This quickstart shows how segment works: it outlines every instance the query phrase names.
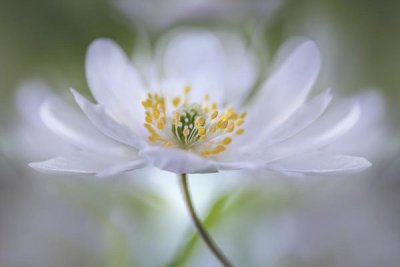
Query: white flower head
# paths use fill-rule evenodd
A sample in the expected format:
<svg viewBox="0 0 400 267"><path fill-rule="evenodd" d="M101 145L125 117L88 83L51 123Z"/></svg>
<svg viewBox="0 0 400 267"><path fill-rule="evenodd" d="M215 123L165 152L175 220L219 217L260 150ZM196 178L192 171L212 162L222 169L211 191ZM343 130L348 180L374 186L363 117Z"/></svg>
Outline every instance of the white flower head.
<svg viewBox="0 0 400 267"><path fill-rule="evenodd" d="M90 45L86 59L86 76L91 91L98 104L93 104L76 91L72 90L73 95L88 120L70 109L48 100L41 108L41 118L48 127L76 148L75 152L45 161L31 164L32 168L49 173L94 174L100 177L109 176L150 165L176 173L205 173L226 170L268 170L291 174L329 174L348 173L363 170L371 165L365 158L329 153L322 149L353 128L360 115L360 106L352 101L345 101L333 107L327 108L332 98L329 89L309 100L309 95L318 74L320 66L320 56L317 46L311 41L305 41L295 48L267 81L261 85L255 95L249 98L250 92L256 81L255 57L246 48L240 38L230 39L230 47L236 48L227 50L224 41L218 36L203 30L181 32L159 46L156 68L157 74L144 76L133 64L118 45L107 39L98 39Z"/></svg>

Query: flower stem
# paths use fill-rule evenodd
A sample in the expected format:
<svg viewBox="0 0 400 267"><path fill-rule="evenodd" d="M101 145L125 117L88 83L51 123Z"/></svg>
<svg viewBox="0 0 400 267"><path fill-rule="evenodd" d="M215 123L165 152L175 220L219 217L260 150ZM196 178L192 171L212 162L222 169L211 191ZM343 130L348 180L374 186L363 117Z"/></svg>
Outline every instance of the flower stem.
<svg viewBox="0 0 400 267"><path fill-rule="evenodd" d="M202 224L196 213L194 208L189 190L187 178L187 174L181 174L180 179L185 202L192 220L200 236L211 251L216 257L219 261L224 267L231 267L233 266L226 257L217 245L213 240L207 231Z"/></svg>

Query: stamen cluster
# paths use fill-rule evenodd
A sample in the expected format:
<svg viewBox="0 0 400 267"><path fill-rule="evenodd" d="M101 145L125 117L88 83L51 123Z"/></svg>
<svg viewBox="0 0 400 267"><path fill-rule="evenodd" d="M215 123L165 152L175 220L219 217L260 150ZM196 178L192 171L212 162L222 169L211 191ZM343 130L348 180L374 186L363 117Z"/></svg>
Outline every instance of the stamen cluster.
<svg viewBox="0 0 400 267"><path fill-rule="evenodd" d="M174 111L168 115L164 96L154 93L149 93L147 99L142 101L142 105L145 109L145 121L144 125L150 134L148 138L150 142L158 144L167 147L177 147L195 152L205 157L218 154L226 150L226 148L232 141L233 136L243 134L244 130L241 126L245 122L246 112L239 114L231 107L226 108L223 112L219 112L217 103L209 103L209 96L206 95L202 103L188 104L188 95L190 91L190 87L186 86L183 91L183 98L179 97L174 97L171 101Z"/></svg>

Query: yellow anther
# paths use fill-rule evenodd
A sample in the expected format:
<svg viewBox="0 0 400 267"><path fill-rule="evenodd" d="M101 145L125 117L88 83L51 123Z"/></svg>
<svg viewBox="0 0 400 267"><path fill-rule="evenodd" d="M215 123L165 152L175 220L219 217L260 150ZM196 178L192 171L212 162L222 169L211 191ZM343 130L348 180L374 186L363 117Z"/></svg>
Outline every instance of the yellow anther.
<svg viewBox="0 0 400 267"><path fill-rule="evenodd" d="M229 114L229 118L231 119L235 119L234 120L238 118L239 117L237 113L236 112L232 112Z"/></svg>
<svg viewBox="0 0 400 267"><path fill-rule="evenodd" d="M155 134L151 134L153 135L150 135L148 139L153 142L158 141L156 140L160 140L160 139L159 135Z"/></svg>
<svg viewBox="0 0 400 267"><path fill-rule="evenodd" d="M216 124L216 127L220 129L225 129L228 125L228 121L223 118L222 118L218 120Z"/></svg>
<svg viewBox="0 0 400 267"><path fill-rule="evenodd" d="M160 119L157 123L157 127L160 131L161 130L163 129L165 124L164 124L162 120Z"/></svg>
<svg viewBox="0 0 400 267"><path fill-rule="evenodd" d="M155 132L151 124L146 123L145 122L144 127L150 131L148 132Z"/></svg>
<svg viewBox="0 0 400 267"><path fill-rule="evenodd" d="M204 118L200 116L201 117L197 117L195 121L195 125L196 127L203 126L205 124L205 120Z"/></svg>
<svg viewBox="0 0 400 267"><path fill-rule="evenodd" d="M190 91L190 86L185 86L184 91L183 89L184 94L188 94Z"/></svg>
<svg viewBox="0 0 400 267"><path fill-rule="evenodd" d="M206 94L204 97L205 102L206 101L209 101L209 94Z"/></svg>
<svg viewBox="0 0 400 267"><path fill-rule="evenodd" d="M244 120L242 119L238 119L235 123L235 125L239 126L243 124L244 122Z"/></svg>
<svg viewBox="0 0 400 267"><path fill-rule="evenodd" d="M217 103L213 102L215 103L212 103L211 108L212 110L216 110L217 108Z"/></svg>
<svg viewBox="0 0 400 267"><path fill-rule="evenodd" d="M218 146L214 149L214 153L219 153L225 150L226 148L222 145L216 145Z"/></svg>
<svg viewBox="0 0 400 267"><path fill-rule="evenodd" d="M148 108L152 106L152 101L150 99L146 99L148 100L142 101L142 106L146 108Z"/></svg>
<svg viewBox="0 0 400 267"><path fill-rule="evenodd" d="M181 97L175 97L172 102L175 108L176 107L180 104L181 99L179 98Z"/></svg>
<svg viewBox="0 0 400 267"><path fill-rule="evenodd" d="M244 129L238 129L236 132L237 135L240 135L244 133Z"/></svg>
<svg viewBox="0 0 400 267"><path fill-rule="evenodd" d="M230 137L226 137L226 139L225 137L221 143L225 145L229 145L232 141L232 138Z"/></svg>
<svg viewBox="0 0 400 267"><path fill-rule="evenodd" d="M226 129L228 125L228 121L227 120L223 121L223 123L221 124L221 128L224 129Z"/></svg>
<svg viewBox="0 0 400 267"><path fill-rule="evenodd" d="M231 133L234 131L234 126L229 127L229 125L226 130L226 132Z"/></svg>
<svg viewBox="0 0 400 267"><path fill-rule="evenodd" d="M200 127L199 129L198 127L198 135L200 136L204 136L206 131L204 127Z"/></svg>
<svg viewBox="0 0 400 267"><path fill-rule="evenodd" d="M247 113L248 112L244 112L240 114L240 118L244 119L246 117Z"/></svg>
<svg viewBox="0 0 400 267"><path fill-rule="evenodd" d="M160 115L160 113L157 109L153 109L153 115L156 120L158 120Z"/></svg>
<svg viewBox="0 0 400 267"><path fill-rule="evenodd" d="M145 120L147 123L152 123L152 121L151 114L147 112L146 111Z"/></svg>
<svg viewBox="0 0 400 267"><path fill-rule="evenodd" d="M215 119L218 115L218 111L215 110L215 112L214 110L210 117L211 120Z"/></svg>
<svg viewBox="0 0 400 267"><path fill-rule="evenodd" d="M209 114L209 106L208 108L207 106L203 108L203 112L207 114L208 112Z"/></svg>

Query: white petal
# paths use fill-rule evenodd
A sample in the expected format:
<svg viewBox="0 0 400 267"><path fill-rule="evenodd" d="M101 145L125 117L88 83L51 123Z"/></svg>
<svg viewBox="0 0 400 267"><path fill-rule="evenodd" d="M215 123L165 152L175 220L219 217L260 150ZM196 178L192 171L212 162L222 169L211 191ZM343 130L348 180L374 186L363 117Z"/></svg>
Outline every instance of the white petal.
<svg viewBox="0 0 400 267"><path fill-rule="evenodd" d="M222 33L221 40L224 46L226 54L225 81L225 87L224 100L227 105L232 105L239 108L247 98L256 81L258 67L255 55L246 46L243 39L238 35L229 33Z"/></svg>
<svg viewBox="0 0 400 267"><path fill-rule="evenodd" d="M307 151L318 149L331 143L351 129L356 123L360 116L360 105L345 101L336 106L309 127L293 137L280 143L277 143L271 146L260 146L257 148L259 153L258 157L263 159L267 162L275 161L289 156Z"/></svg>
<svg viewBox="0 0 400 267"><path fill-rule="evenodd" d="M173 79L182 80L193 87L190 96L193 101L197 101L203 98L206 93L209 93L211 98L215 101L220 101L223 94L225 58L224 57L224 51L221 43L215 35L205 30L193 30L187 31L172 32L171 36L167 36L167 44L165 50L163 68L166 75L169 79ZM178 92L171 88L174 91L170 93L176 95L180 95L183 88L177 88ZM160 51L165 43L161 43Z"/></svg>
<svg viewBox="0 0 400 267"><path fill-rule="evenodd" d="M258 160L249 161L237 159L240 161L222 162L215 162L215 166L216 165L218 170L222 171L223 170L253 170L262 169L266 166L265 162Z"/></svg>
<svg viewBox="0 0 400 267"><path fill-rule="evenodd" d="M137 159L137 160L126 162L112 166L98 172L97 172L96 176L99 178L105 178L115 176L122 173L146 167L147 165L147 161L143 159Z"/></svg>
<svg viewBox="0 0 400 267"><path fill-rule="evenodd" d="M50 174L79 175L89 174L92 175L99 175L100 177L104 177L117 174L145 166L145 161L134 155L129 156L116 154L101 154L89 152L80 151L74 152L66 156L54 158L46 161L31 163L28 165L39 171Z"/></svg>
<svg viewBox="0 0 400 267"><path fill-rule="evenodd" d="M195 154L184 150L171 148L153 147L149 147L144 149L139 152L140 156L144 157L152 164L157 167L161 169L179 174L186 173L208 173L217 171L215 164L211 161L199 156Z"/></svg>
<svg viewBox="0 0 400 267"><path fill-rule="evenodd" d="M21 85L17 91L16 102L18 110L21 114L23 118L27 120L30 123L34 125L42 126L42 122L39 115L39 111L41 106L45 100L51 97L54 97L54 94L47 85L40 81L31 81Z"/></svg>
<svg viewBox="0 0 400 267"><path fill-rule="evenodd" d="M343 137L329 145L326 149L327 150L334 153L357 154L367 155L374 158L377 157L382 158L382 153L389 155L388 151L396 151L396 145L392 143L390 144L386 141L391 139L392 132L390 128L390 125L386 120L385 104L382 96L375 91L369 91L355 96L353 97L359 101L362 112L360 119L354 127L347 133ZM392 150L387 148L394 148Z"/></svg>
<svg viewBox="0 0 400 267"><path fill-rule="evenodd" d="M83 114L79 114L60 99L53 97L43 103L40 109L40 116L44 124L52 131L68 143L80 149L99 150L106 150L116 146L118 144L106 137L97 130Z"/></svg>
<svg viewBox="0 0 400 267"><path fill-rule="evenodd" d="M302 105L307 97L317 77L320 67L320 55L317 46L311 41L307 41L297 47L287 59L265 84L264 84L255 98L249 105L248 112L249 116L247 120L249 125L254 125L258 133L263 136L273 129L278 125L282 123Z"/></svg>
<svg viewBox="0 0 400 267"><path fill-rule="evenodd" d="M118 45L111 40L107 39L97 39L89 46L86 58L86 73L87 79L90 89L98 103L102 105L112 115L119 118L129 125L135 125L136 122L143 122L142 117L144 117L144 113L140 105L141 101L145 96L145 92L144 87L136 70L129 61L124 52Z"/></svg>
<svg viewBox="0 0 400 267"><path fill-rule="evenodd" d="M309 175L327 175L348 174L361 171L371 166L370 162L364 158L344 155L334 155L317 152L313 152L285 159L269 165L267 169L285 173L297 173Z"/></svg>
<svg viewBox="0 0 400 267"><path fill-rule="evenodd" d="M119 142L130 146L138 149L143 147L146 143L139 137L129 128L119 123L109 116L103 109L101 105L95 105L91 103L85 98L76 91L71 88L71 91L75 98L78 104L89 119L97 129L105 135Z"/></svg>
<svg viewBox="0 0 400 267"><path fill-rule="evenodd" d="M271 132L271 134L265 137L266 143L271 144L283 141L295 135L307 127L321 116L328 106L332 98L330 91L329 89L322 93L308 102L302 106L286 121L281 125Z"/></svg>

